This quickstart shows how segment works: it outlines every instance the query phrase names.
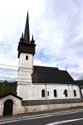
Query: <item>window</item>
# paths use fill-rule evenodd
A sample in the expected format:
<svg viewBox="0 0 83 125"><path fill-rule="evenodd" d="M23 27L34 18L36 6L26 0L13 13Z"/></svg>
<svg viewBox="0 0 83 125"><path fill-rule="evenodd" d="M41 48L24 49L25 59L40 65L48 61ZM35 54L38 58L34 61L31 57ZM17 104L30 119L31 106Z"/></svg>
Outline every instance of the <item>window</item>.
<svg viewBox="0 0 83 125"><path fill-rule="evenodd" d="M73 91L75 97L77 95L76 92L76 90Z"/></svg>
<svg viewBox="0 0 83 125"><path fill-rule="evenodd" d="M26 56L26 60L28 60L28 56Z"/></svg>
<svg viewBox="0 0 83 125"><path fill-rule="evenodd" d="M57 97L57 90L55 88L54 93L54 97Z"/></svg>
<svg viewBox="0 0 83 125"><path fill-rule="evenodd" d="M66 98L68 95L68 94L67 90L64 90L64 94Z"/></svg>
<svg viewBox="0 0 83 125"><path fill-rule="evenodd" d="M49 95L49 90L48 92L48 97Z"/></svg>
<svg viewBox="0 0 83 125"><path fill-rule="evenodd" d="M42 97L45 97L45 90L43 88L42 93Z"/></svg>

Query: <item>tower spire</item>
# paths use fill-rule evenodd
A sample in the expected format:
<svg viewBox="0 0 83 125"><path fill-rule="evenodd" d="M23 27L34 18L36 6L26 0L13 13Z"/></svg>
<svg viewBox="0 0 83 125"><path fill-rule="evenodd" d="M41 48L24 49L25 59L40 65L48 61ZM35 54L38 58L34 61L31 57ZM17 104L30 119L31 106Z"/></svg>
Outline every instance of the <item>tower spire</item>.
<svg viewBox="0 0 83 125"><path fill-rule="evenodd" d="M35 41L33 36L32 34L32 38L31 43L34 44L35 44Z"/></svg>
<svg viewBox="0 0 83 125"><path fill-rule="evenodd" d="M30 37L29 26L29 15L27 11L27 13L26 24L25 25L24 38L26 42L29 42L30 41Z"/></svg>
<svg viewBox="0 0 83 125"><path fill-rule="evenodd" d="M30 42L29 28L29 21L28 12L27 14L26 23L25 27L25 31L23 35L22 33L22 35L19 42L18 47L18 58L20 58L20 54L23 53L30 54L34 55L35 53L35 45L36 47L35 41L32 35L32 39Z"/></svg>
<svg viewBox="0 0 83 125"><path fill-rule="evenodd" d="M20 40L21 41L25 40L24 39L23 32L21 37Z"/></svg>

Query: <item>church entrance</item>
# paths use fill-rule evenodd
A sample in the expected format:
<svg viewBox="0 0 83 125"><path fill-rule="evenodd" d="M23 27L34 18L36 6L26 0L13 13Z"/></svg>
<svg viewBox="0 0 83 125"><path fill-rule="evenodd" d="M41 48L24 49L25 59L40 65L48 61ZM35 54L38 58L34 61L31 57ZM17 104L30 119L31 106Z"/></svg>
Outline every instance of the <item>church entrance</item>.
<svg viewBox="0 0 83 125"><path fill-rule="evenodd" d="M7 116L12 115L13 109L13 101L10 99L9 98L6 102L5 100L3 112L3 116Z"/></svg>

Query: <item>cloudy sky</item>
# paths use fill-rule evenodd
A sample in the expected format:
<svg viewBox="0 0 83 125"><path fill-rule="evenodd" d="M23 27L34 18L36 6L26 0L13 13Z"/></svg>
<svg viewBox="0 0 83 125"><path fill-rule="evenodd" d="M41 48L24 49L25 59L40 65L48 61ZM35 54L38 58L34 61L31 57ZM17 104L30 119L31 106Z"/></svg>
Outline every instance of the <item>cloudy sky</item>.
<svg viewBox="0 0 83 125"><path fill-rule="evenodd" d="M29 12L30 32L30 38L33 33L37 46L36 47L36 54L34 57L34 64L38 65L42 65L55 67L58 65L59 69L66 69L67 67L68 72L71 73L74 78L75 79L82 78L83 76L83 0L0 0L0 64L10 65L14 66L18 66L17 51L17 46L21 35L24 30L25 23L26 19L27 11Z"/></svg>

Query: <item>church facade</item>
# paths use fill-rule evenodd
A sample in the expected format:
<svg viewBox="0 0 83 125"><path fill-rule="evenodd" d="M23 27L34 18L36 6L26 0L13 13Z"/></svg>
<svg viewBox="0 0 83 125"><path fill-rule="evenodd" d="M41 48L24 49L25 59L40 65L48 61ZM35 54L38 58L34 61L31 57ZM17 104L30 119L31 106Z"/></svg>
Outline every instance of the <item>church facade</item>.
<svg viewBox="0 0 83 125"><path fill-rule="evenodd" d="M26 25L25 26L25 30L20 39L18 46L18 56L19 62L18 71L17 90L17 95L10 93L4 97L3 96L0 100L0 116L5 115L9 112L10 116L12 114L17 114L30 112L35 111L40 111L56 109L74 107L79 106L83 106L82 93L80 88L78 84L76 84L76 83L67 71L56 68L43 66L37 66L33 64L33 57L36 53L35 54L36 45L34 40L33 35L31 40L30 41L29 22L29 18L27 13ZM6 109L9 104L9 110Z"/></svg>

